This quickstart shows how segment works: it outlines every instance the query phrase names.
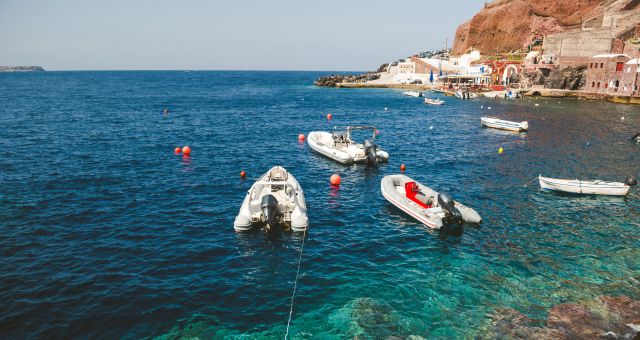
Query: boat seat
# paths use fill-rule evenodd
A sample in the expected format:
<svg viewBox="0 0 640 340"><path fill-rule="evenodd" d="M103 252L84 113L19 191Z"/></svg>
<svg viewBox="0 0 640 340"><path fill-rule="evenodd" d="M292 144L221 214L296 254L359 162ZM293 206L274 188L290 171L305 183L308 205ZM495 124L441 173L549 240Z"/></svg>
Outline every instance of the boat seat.
<svg viewBox="0 0 640 340"><path fill-rule="evenodd" d="M430 208L433 203L433 197L430 201L421 191L416 182L406 182L405 187L406 197L419 205L424 208Z"/></svg>
<svg viewBox="0 0 640 340"><path fill-rule="evenodd" d="M288 178L287 173L283 168L278 167L271 170L269 174L269 179L272 181L284 181Z"/></svg>
<svg viewBox="0 0 640 340"><path fill-rule="evenodd" d="M415 195L415 197L416 199L423 203L428 207L429 207L433 206L434 198L433 196L428 197L426 196L421 192L420 192Z"/></svg>

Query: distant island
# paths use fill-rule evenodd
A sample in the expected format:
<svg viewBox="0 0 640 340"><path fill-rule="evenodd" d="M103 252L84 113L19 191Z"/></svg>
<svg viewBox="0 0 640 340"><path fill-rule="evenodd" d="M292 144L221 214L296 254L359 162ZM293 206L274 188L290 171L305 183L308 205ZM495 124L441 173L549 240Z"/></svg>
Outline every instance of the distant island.
<svg viewBox="0 0 640 340"><path fill-rule="evenodd" d="M40 72L45 71L43 67L39 66L0 66L0 72Z"/></svg>

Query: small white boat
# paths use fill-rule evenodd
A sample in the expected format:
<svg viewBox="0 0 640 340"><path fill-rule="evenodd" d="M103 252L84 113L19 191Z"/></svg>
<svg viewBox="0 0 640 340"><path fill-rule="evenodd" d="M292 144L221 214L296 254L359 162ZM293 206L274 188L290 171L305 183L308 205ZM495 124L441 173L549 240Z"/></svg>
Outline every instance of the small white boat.
<svg viewBox="0 0 640 340"><path fill-rule="evenodd" d="M386 200L426 226L435 229L442 229L445 231L457 233L462 231L462 224L466 222L478 224L482 220L478 213L473 209L453 200L450 196L445 193L439 193L430 188L415 181L409 177L401 174L384 176L381 182L381 191Z"/></svg>
<svg viewBox="0 0 640 340"><path fill-rule="evenodd" d="M333 133L321 131L314 131L309 133L307 139L309 146L315 151L327 157L344 164L362 163L373 164L380 162L387 162L389 158L389 154L381 149L375 144L376 128L372 126L347 126L345 130L334 127ZM363 143L358 143L352 139L352 132L360 130L370 130L372 135L371 139L365 139Z"/></svg>
<svg viewBox="0 0 640 340"><path fill-rule="evenodd" d="M481 122L482 126L498 129L517 132L523 132L528 130L528 121L519 122L515 122L511 121L503 120L493 117L481 117Z"/></svg>
<svg viewBox="0 0 640 340"><path fill-rule="evenodd" d="M487 98L490 98L495 99L493 98L502 99L517 99L519 95L519 91L514 90L512 91L498 91L482 92L481 95Z"/></svg>
<svg viewBox="0 0 640 340"><path fill-rule="evenodd" d="M538 178L540 185L543 190L551 190L579 194L599 195L622 196L627 195L631 185L635 184L632 179L626 180L630 183L612 182L607 182L599 180L591 181L582 181L577 179L573 180L561 179L556 179L539 176Z"/></svg>
<svg viewBox="0 0 640 340"><path fill-rule="evenodd" d="M418 91L407 91L402 93L406 96L417 97L422 97L423 95L423 93Z"/></svg>
<svg viewBox="0 0 640 340"><path fill-rule="evenodd" d="M256 228L264 228L266 232L291 231L305 231L308 227L308 220L306 204L303 191L296 179L281 166L275 166L257 180L247 192L239 212L234 222L234 230L239 231L246 231Z"/></svg>
<svg viewBox="0 0 640 340"><path fill-rule="evenodd" d="M477 98L477 95L474 93L468 91L458 90L454 94L456 98L461 99L467 100L469 99L473 99Z"/></svg>
<svg viewBox="0 0 640 340"><path fill-rule="evenodd" d="M436 105L443 105L445 102L443 100L437 99L425 98L424 102L425 104Z"/></svg>

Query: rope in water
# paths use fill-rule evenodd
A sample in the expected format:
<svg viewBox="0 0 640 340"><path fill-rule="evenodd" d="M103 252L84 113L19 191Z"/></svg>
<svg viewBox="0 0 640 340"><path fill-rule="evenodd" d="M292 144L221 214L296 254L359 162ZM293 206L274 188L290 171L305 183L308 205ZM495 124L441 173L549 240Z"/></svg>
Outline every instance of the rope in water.
<svg viewBox="0 0 640 340"><path fill-rule="evenodd" d="M299 277L302 258L304 246L304 244L306 236L306 229L303 234L300 251L296 276L294 282L294 286L291 298L290 309L289 316L286 329L286 333L284 337L285 340L288 338L289 333L290 323L292 319L294 300L295 295L297 288L297 282Z"/></svg>
<svg viewBox="0 0 640 340"><path fill-rule="evenodd" d="M525 184L524 183L524 187L528 187L526 186L539 178L539 176L537 176L530 181Z"/></svg>

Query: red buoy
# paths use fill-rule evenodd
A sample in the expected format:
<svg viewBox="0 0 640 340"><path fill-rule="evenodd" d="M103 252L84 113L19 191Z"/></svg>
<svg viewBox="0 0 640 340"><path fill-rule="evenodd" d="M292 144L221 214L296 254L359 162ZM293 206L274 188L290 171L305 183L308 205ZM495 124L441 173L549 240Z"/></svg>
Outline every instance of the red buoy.
<svg viewBox="0 0 640 340"><path fill-rule="evenodd" d="M401 164L400 169L403 173L406 169L406 168L405 164Z"/></svg>
<svg viewBox="0 0 640 340"><path fill-rule="evenodd" d="M332 114L330 113L328 114L326 115L328 116L326 116L328 120L331 120L332 118Z"/></svg>
<svg viewBox="0 0 640 340"><path fill-rule="evenodd" d="M246 177L246 173L243 169L240 173L240 177L244 179Z"/></svg>
<svg viewBox="0 0 640 340"><path fill-rule="evenodd" d="M191 148L188 146L184 146L182 149L182 153L185 155L190 155L191 151Z"/></svg>
<svg viewBox="0 0 640 340"><path fill-rule="evenodd" d="M299 134L298 139L300 142L304 141L305 139L305 135L303 134Z"/></svg>
<svg viewBox="0 0 640 340"><path fill-rule="evenodd" d="M180 147L176 147L174 151L176 153L174 154L179 154L181 153L181 149Z"/></svg>
<svg viewBox="0 0 640 340"><path fill-rule="evenodd" d="M330 183L335 186L339 186L341 182L341 179L339 175L335 174L333 174L330 178Z"/></svg>

